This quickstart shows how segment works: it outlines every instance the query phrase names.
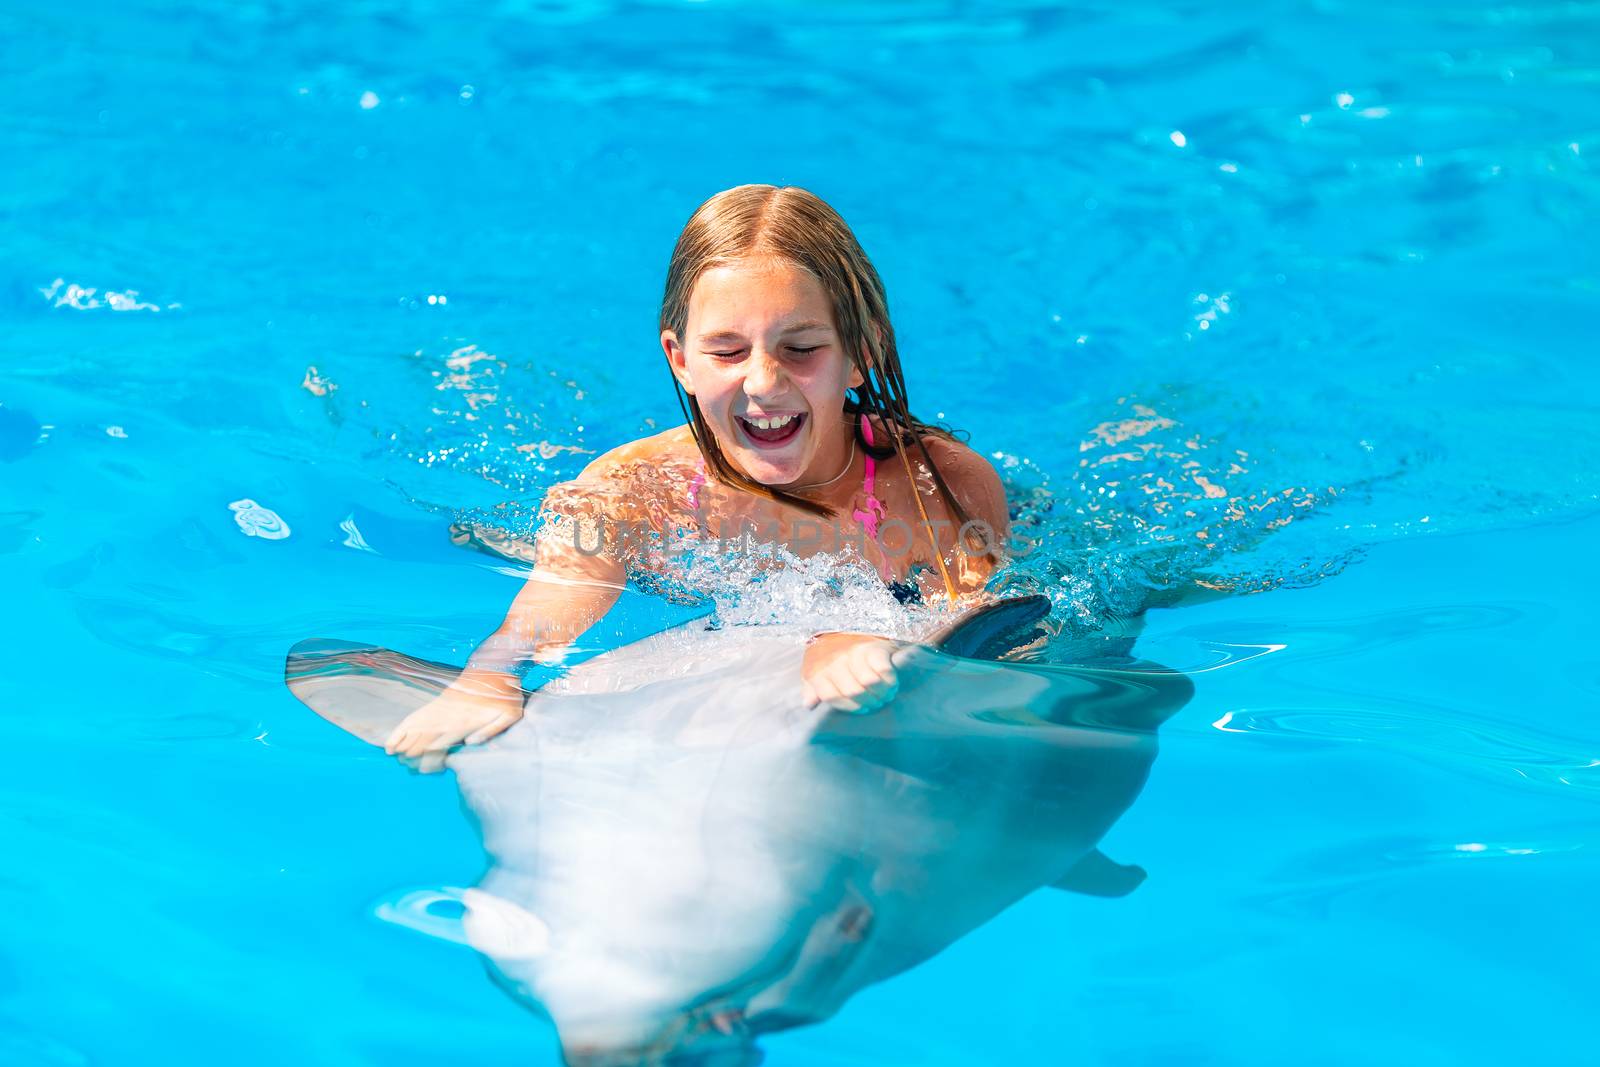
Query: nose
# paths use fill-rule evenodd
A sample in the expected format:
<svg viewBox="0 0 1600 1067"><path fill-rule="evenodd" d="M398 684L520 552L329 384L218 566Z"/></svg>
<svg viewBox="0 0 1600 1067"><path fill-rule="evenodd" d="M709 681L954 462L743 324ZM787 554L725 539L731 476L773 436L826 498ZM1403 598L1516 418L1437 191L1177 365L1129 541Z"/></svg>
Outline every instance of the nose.
<svg viewBox="0 0 1600 1067"><path fill-rule="evenodd" d="M758 347L753 348L745 370L743 389L747 396L757 401L774 399L780 395L786 384L784 369L778 359L770 352Z"/></svg>

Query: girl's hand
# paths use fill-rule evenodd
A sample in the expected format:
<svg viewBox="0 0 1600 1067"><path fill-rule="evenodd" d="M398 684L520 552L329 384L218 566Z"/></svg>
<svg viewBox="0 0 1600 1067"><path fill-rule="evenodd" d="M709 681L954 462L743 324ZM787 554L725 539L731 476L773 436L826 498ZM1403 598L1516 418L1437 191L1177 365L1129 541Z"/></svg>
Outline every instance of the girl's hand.
<svg viewBox="0 0 1600 1067"><path fill-rule="evenodd" d="M862 713L873 711L892 700L898 691L897 664L916 646L886 638L854 633L824 633L813 638L805 653L802 668L803 695L807 709L823 704L834 710Z"/></svg>
<svg viewBox="0 0 1600 1067"><path fill-rule="evenodd" d="M386 742L385 751L420 773L432 773L442 770L449 750L460 744L479 744L499 734L522 717L524 695L520 688L508 689L505 684L463 683L459 681L433 700L407 716L395 729Z"/></svg>

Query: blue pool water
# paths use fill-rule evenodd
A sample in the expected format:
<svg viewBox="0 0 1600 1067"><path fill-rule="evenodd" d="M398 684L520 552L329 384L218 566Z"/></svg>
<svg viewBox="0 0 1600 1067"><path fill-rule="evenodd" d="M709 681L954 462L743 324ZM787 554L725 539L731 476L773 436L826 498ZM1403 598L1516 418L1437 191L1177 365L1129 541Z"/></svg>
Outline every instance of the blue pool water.
<svg viewBox="0 0 1600 1067"><path fill-rule="evenodd" d="M458 661L500 617L518 581L448 539L450 522L513 514L603 449L678 418L654 332L668 252L689 212L709 193L750 180L802 185L848 218L887 282L915 411L960 426L1005 472L1020 524L1040 545L1009 583L1051 593L1065 642L1197 573L1242 595L1149 615L1138 652L1193 673L1196 697L1166 728L1150 784L1104 845L1151 876L1121 901L1039 892L918 970L860 995L834 1021L766 1041L770 1064L1411 1064L1581 1057L1589 1042L1600 928L1590 909L1600 865L1600 667L1588 611L1600 596L1596 317L1600 309L1600 9L1585 3L1218 5L501 3L468 18L453 6L133 3L0 9L0 310L0 579L6 592L0 703L10 755L0 791L0 1063L554 1063L553 1035L491 984L471 953L376 920L375 904L407 886L471 885L484 860L448 776L412 778L312 716L281 687L284 650L311 633L344 636ZM638 598L623 621L646 628L668 609ZM1240 648L1266 654L1207 670Z"/></svg>

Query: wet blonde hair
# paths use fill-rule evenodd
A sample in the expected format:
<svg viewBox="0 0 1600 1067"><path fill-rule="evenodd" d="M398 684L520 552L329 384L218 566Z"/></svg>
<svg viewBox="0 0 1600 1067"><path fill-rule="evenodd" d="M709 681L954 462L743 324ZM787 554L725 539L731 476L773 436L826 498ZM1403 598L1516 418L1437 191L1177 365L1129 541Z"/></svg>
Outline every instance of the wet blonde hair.
<svg viewBox="0 0 1600 1067"><path fill-rule="evenodd" d="M929 470L939 493L959 525L969 519L923 443L928 434L955 440L948 427L925 423L911 414L882 281L848 225L827 203L805 189L750 183L718 193L699 206L685 226L672 253L660 315L660 330L670 330L686 345L688 305L696 284L706 270L765 258L785 261L817 278L830 300L835 327L845 353L862 373L864 384L846 393L845 412L855 414L857 445L880 460L898 455L914 488L906 451L914 447ZM695 441L711 474L725 484L820 515L833 515L825 506L763 485L738 472L724 457L694 397L685 392L674 376L674 385ZM862 436L860 420L865 413L875 416L888 433L869 446Z"/></svg>

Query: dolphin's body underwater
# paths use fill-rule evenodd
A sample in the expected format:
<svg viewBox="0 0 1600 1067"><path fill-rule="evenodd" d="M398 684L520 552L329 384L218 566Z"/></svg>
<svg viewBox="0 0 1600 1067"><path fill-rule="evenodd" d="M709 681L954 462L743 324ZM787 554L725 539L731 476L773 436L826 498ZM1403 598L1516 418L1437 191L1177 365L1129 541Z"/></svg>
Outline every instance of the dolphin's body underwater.
<svg viewBox="0 0 1600 1067"><path fill-rule="evenodd" d="M864 716L804 708L799 678L808 629L708 626L700 619L587 660L528 696L524 718L487 744L458 749L448 757L491 862L477 889L415 894L387 916L470 945L484 955L509 991L549 1015L569 1064L743 1065L759 1062L756 1035L829 1018L854 992L924 961L1038 887L1053 885L1111 896L1130 891L1144 872L1107 861L1095 845L1141 790L1156 749L1154 728L1193 693L1186 677L1146 663L1073 668L975 661L1005 649L1049 607L1035 596L970 611L899 669L899 693L888 705ZM370 743L381 744L397 722L447 686L458 670L370 647L310 640L290 652L286 678L295 695L320 714ZM436 918L426 906L450 896L464 904L459 920Z"/></svg>

